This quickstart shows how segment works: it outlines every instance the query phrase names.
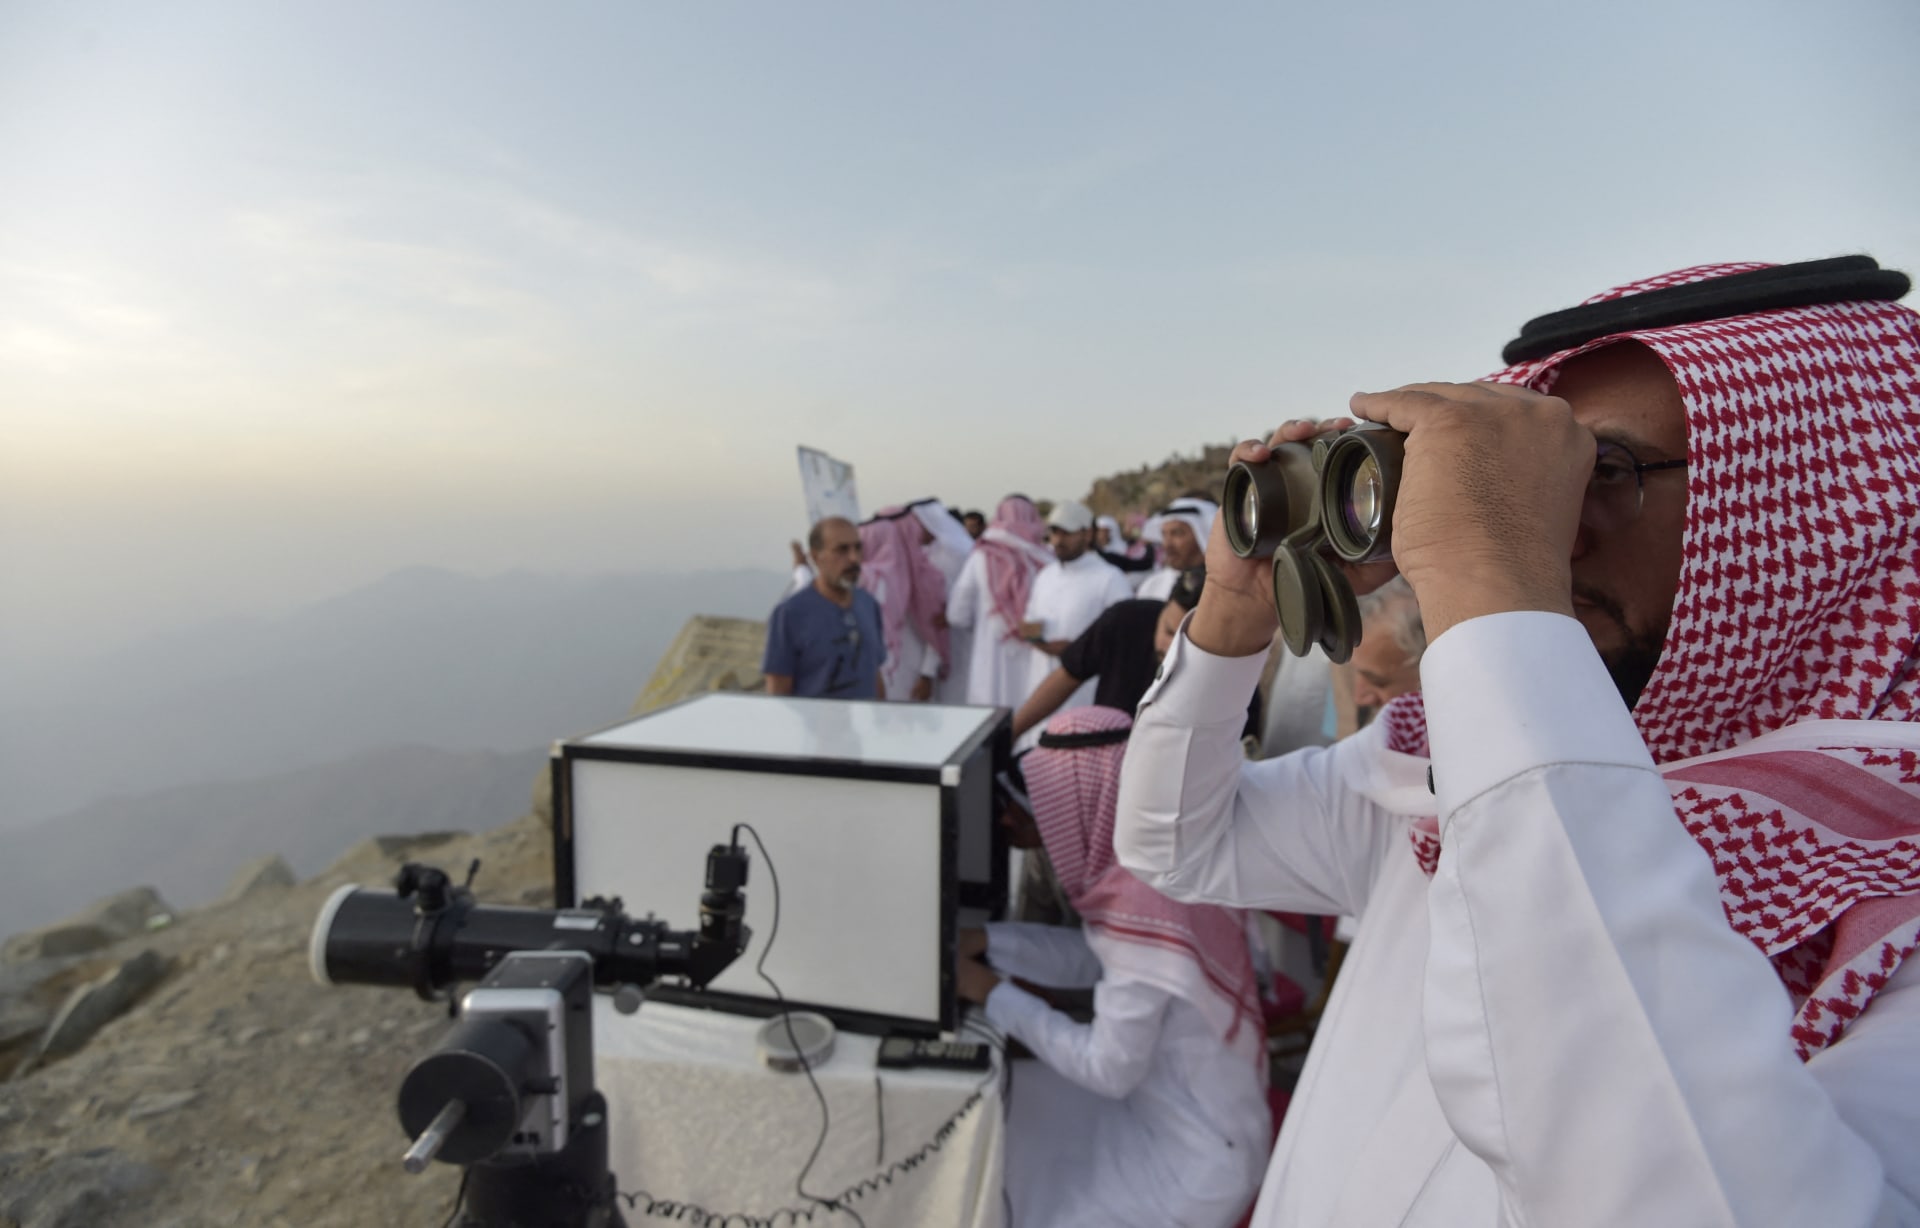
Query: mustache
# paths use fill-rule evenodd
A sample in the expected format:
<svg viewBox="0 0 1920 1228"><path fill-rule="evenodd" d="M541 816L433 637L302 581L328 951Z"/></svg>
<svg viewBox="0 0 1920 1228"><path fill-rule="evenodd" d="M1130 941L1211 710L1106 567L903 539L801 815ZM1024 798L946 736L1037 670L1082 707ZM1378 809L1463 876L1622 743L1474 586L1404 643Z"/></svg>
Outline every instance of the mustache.
<svg viewBox="0 0 1920 1228"><path fill-rule="evenodd" d="M1621 630L1631 636L1633 632L1627 621L1623 607L1600 590L1589 585L1576 581L1572 584L1572 593L1575 599L1592 606L1618 625Z"/></svg>

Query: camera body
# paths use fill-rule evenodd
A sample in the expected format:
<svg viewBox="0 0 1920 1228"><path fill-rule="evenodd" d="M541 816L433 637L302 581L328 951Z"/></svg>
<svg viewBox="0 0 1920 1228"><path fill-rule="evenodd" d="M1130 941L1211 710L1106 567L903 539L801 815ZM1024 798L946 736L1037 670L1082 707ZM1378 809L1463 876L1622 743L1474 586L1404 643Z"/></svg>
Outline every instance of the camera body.
<svg viewBox="0 0 1920 1228"><path fill-rule="evenodd" d="M436 1046L409 1069L398 1092L398 1116L414 1142L402 1159L409 1172L421 1172L435 1159L467 1167L457 1228L617 1228L622 1224L610 1167L606 1101L595 1087L592 998L595 988L619 988L616 1004L665 976L702 988L739 956L752 934L744 922L747 858L737 843L714 845L708 853L698 930L676 931L654 917L628 918L619 899L590 899L578 908L551 910L481 905L438 868L414 864L403 867L393 892L344 885L327 900L315 924L310 947L311 972L320 984L361 983L411 988L426 1001L446 1000L454 983L478 981L459 1001L456 1020Z"/></svg>
<svg viewBox="0 0 1920 1228"><path fill-rule="evenodd" d="M441 1160L461 1164L555 1154L566 1148L572 1127L594 1085L591 1017L592 961L583 951L510 952L462 999L460 1019L432 1051L413 1065L403 1080L398 1099L400 1120L409 1137L422 1136L448 1104L456 1100L467 1106L437 1152Z"/></svg>

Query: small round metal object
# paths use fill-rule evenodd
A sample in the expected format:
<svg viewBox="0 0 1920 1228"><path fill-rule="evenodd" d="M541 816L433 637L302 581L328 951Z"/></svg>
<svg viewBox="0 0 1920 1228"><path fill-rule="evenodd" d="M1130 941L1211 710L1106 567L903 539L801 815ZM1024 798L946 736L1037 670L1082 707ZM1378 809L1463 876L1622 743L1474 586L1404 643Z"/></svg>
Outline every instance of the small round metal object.
<svg viewBox="0 0 1920 1228"><path fill-rule="evenodd" d="M765 1021L756 1035L759 1058L771 1069L788 1073L800 1072L804 1067L817 1068L830 1059L834 1049L836 1030L832 1022L820 1014L809 1012L794 1012L788 1015L777 1015Z"/></svg>

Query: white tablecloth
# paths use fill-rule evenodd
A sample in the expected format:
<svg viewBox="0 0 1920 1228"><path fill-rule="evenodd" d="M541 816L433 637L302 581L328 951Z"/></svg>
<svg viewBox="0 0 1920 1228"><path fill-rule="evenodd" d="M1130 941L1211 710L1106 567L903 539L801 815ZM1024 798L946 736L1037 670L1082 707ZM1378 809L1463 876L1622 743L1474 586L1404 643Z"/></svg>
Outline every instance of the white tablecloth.
<svg viewBox="0 0 1920 1228"><path fill-rule="evenodd" d="M611 1165L623 1193L642 1196L623 1210L631 1228L658 1222L739 1226L796 1222L778 1211L813 1209L812 1225L854 1225L853 1217L819 1208L796 1193L795 1180L821 1133L821 1108L804 1074L773 1072L759 1061L755 1040L761 1019L649 1002L634 1016L619 1015L604 996L595 995L596 1078L610 1105ZM1003 1105L997 1073L877 1069L878 1039L842 1031L831 1057L814 1071L831 1113L831 1129L807 1179L808 1194L844 1200L870 1228L1002 1228Z"/></svg>

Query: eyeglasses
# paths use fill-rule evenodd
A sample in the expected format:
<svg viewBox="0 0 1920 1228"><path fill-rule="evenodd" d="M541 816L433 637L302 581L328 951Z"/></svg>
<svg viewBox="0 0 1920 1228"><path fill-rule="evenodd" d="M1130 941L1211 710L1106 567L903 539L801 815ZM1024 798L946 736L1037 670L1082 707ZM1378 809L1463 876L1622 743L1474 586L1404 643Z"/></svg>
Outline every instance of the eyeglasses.
<svg viewBox="0 0 1920 1228"><path fill-rule="evenodd" d="M1582 522L1597 532L1611 532L1631 524L1640 512L1644 498L1643 475L1648 472L1682 468L1690 463L1684 458L1641 463L1629 448L1616 442L1600 441L1594 467L1586 489L1582 511Z"/></svg>

